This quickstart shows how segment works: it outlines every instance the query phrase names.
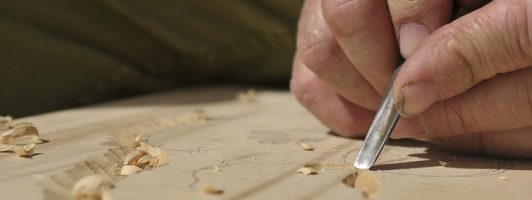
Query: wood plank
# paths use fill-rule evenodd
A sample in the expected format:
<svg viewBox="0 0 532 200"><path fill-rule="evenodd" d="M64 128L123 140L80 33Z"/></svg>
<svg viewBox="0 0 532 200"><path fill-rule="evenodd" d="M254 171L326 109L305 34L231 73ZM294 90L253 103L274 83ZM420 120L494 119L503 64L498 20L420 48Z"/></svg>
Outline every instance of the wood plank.
<svg viewBox="0 0 532 200"><path fill-rule="evenodd" d="M42 137L51 142L38 145L36 149L37 155L30 159L19 158L9 153L0 153L0 194L8 195L12 199L43 199L42 186L37 183L34 175L48 176L62 174L90 157L100 156L113 147L109 142L111 134L141 132L148 136L149 142L168 151L170 160L169 165L119 179L111 193L114 199L336 199L340 198L365 199L361 185L350 187L343 183L344 179L354 173L350 166L363 141L334 136L297 103L288 92L260 90L253 103L238 102L235 96L243 88L194 88L115 102L84 108L63 111L25 118L18 120L34 122L42 132ZM374 170L364 173L380 186L375 195L375 199L493 199L498 198L529 199L532 193L529 189L532 182L532 162L520 160L503 160L450 152L421 142L402 140L391 142L384 150ZM195 124L176 123L176 118L194 113L198 109L203 110L208 118L207 123ZM309 164L317 169L320 174L308 176L296 173L296 169ZM208 195L200 192L203 185L217 186L225 192L220 195ZM299 145L300 141L314 145L315 151L303 151ZM439 161L443 161L448 164L444 166Z"/></svg>

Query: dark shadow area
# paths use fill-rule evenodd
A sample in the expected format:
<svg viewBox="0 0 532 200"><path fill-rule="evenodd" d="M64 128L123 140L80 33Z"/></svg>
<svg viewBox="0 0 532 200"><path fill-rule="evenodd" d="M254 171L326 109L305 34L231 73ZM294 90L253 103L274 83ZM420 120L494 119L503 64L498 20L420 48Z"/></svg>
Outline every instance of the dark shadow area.
<svg viewBox="0 0 532 200"><path fill-rule="evenodd" d="M483 154L478 154L466 152L451 150L429 143L411 140L392 140L387 144L391 146L414 147L424 147L426 148L424 153L410 154L409 157L419 158L424 160L407 161L392 163L378 164L372 167L372 170L392 170L409 169L435 167L439 167L441 166L449 168L466 169L484 169L493 171L518 170L532 170L532 161L521 159L512 159L488 156Z"/></svg>

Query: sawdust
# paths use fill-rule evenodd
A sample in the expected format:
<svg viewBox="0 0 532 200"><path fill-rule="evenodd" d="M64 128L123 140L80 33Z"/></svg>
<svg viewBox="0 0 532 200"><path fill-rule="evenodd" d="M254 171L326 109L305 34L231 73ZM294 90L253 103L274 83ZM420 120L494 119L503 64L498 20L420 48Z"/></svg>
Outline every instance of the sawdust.
<svg viewBox="0 0 532 200"><path fill-rule="evenodd" d="M12 122L12 118L9 116L0 116L0 152L12 152L19 156L24 157L32 156L34 154L34 150L37 142L38 143L44 142L40 139L38 130L32 123L26 122L20 122L16 123Z"/></svg>

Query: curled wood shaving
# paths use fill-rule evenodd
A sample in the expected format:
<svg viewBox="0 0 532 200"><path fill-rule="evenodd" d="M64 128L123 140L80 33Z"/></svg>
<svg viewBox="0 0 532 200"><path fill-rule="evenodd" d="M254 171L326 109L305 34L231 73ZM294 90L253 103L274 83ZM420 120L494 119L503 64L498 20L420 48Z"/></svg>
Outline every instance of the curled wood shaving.
<svg viewBox="0 0 532 200"><path fill-rule="evenodd" d="M123 161L120 175L130 175L139 172L143 170L152 168L167 164L168 162L168 156L166 152L160 148L154 147L143 142L141 142L139 147L125 156Z"/></svg>
<svg viewBox="0 0 532 200"><path fill-rule="evenodd" d="M129 146L132 148L136 148L139 147L142 139L142 135L134 135L133 141L131 142Z"/></svg>
<svg viewBox="0 0 532 200"><path fill-rule="evenodd" d="M16 140L29 139L34 142L37 142L39 139L39 133L37 129L32 124L26 123L16 124L6 131L0 135L0 144L9 144L15 142Z"/></svg>
<svg viewBox="0 0 532 200"><path fill-rule="evenodd" d="M251 88L246 91L247 92L242 92L238 93L237 98L240 101L246 103L253 103L255 101L256 95L256 90L252 88Z"/></svg>
<svg viewBox="0 0 532 200"><path fill-rule="evenodd" d="M139 159L144 156L148 155L147 152L137 149L132 152L126 155L123 162L123 165L136 165Z"/></svg>
<svg viewBox="0 0 532 200"><path fill-rule="evenodd" d="M134 174L135 174L143 170L143 169L134 165L125 165L121 167L120 175L124 176L128 176Z"/></svg>
<svg viewBox="0 0 532 200"><path fill-rule="evenodd" d="M25 157L33 155L35 145L34 143L30 143L30 144L23 145L9 144L11 145L0 144L0 151L9 151L13 152L17 155L23 157Z"/></svg>
<svg viewBox="0 0 532 200"><path fill-rule="evenodd" d="M12 117L8 116L0 116L0 131L9 129L10 128L9 124L12 120Z"/></svg>
<svg viewBox="0 0 532 200"><path fill-rule="evenodd" d="M318 173L318 172L315 168L307 167L302 167L298 169L297 172L298 173L306 175L317 175Z"/></svg>
<svg viewBox="0 0 532 200"><path fill-rule="evenodd" d="M4 117L0 116L0 152L10 151L15 153L16 155L24 157L33 155L35 144L41 142L38 129L34 127L32 123L22 122L16 123L12 123L12 118L8 116Z"/></svg>
<svg viewBox="0 0 532 200"><path fill-rule="evenodd" d="M14 145L13 152L17 155L23 157L29 156L33 155L34 151L35 145L34 143L30 143L32 144L22 145L24 146Z"/></svg>
<svg viewBox="0 0 532 200"><path fill-rule="evenodd" d="M113 181L100 175L90 175L82 178L74 184L72 191L75 200L109 200L110 196L108 190L113 187Z"/></svg>
<svg viewBox="0 0 532 200"><path fill-rule="evenodd" d="M308 143L301 142L300 144L299 142L299 146L302 147L300 148L306 151L313 151L314 149L313 145L312 145Z"/></svg>
<svg viewBox="0 0 532 200"><path fill-rule="evenodd" d="M224 193L224 190L221 189L210 185L206 185L202 187L201 190L204 194L213 195L220 195Z"/></svg>

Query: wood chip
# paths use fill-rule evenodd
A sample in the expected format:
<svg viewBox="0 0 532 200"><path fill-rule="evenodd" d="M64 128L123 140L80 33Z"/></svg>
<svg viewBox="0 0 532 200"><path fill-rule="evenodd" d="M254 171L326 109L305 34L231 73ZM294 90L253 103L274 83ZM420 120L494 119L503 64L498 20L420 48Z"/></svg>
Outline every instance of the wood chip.
<svg viewBox="0 0 532 200"><path fill-rule="evenodd" d="M368 171L355 171L354 173L344 178L342 182L346 185L353 188L357 189L362 192L362 193L366 199L373 199L377 194L380 189L380 182Z"/></svg>
<svg viewBox="0 0 532 200"><path fill-rule="evenodd" d="M306 151L313 151L314 149L313 145L312 145L308 143L301 142L300 144L299 142L299 146L302 147L300 148Z"/></svg>
<svg viewBox="0 0 532 200"><path fill-rule="evenodd" d="M225 191L221 189L210 185L206 185L201 188L202 193L210 195L222 195L224 192Z"/></svg>
<svg viewBox="0 0 532 200"><path fill-rule="evenodd" d="M298 173L306 175L317 175L318 173L318 171L314 168L306 167L302 167L298 169L297 172Z"/></svg>
<svg viewBox="0 0 532 200"><path fill-rule="evenodd" d="M72 192L75 200L108 200L109 196L107 192L113 185L112 181L100 175L90 175L82 178L74 184Z"/></svg>
<svg viewBox="0 0 532 200"><path fill-rule="evenodd" d="M449 166L449 163L447 161L439 160L440 165L445 167Z"/></svg>

